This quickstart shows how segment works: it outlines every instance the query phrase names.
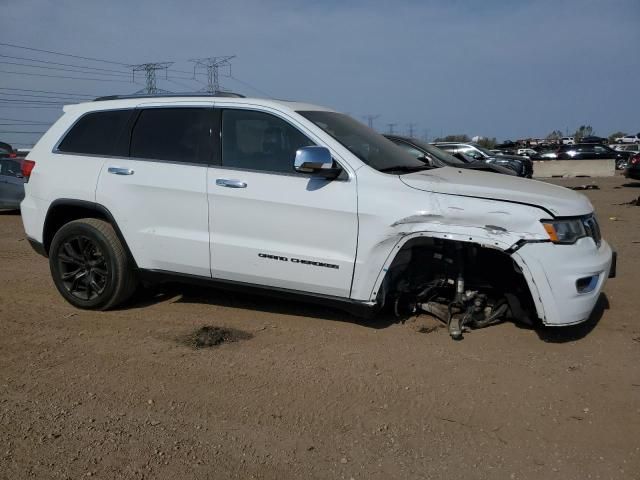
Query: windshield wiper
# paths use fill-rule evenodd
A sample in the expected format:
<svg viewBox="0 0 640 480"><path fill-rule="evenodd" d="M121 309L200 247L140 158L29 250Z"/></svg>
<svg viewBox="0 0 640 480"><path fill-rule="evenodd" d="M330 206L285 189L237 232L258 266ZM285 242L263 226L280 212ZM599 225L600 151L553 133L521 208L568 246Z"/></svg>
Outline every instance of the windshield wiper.
<svg viewBox="0 0 640 480"><path fill-rule="evenodd" d="M437 167L428 166L430 165L414 166L398 165L396 166L386 167L378 170L381 172L387 173L389 172L398 171L408 173L431 169Z"/></svg>

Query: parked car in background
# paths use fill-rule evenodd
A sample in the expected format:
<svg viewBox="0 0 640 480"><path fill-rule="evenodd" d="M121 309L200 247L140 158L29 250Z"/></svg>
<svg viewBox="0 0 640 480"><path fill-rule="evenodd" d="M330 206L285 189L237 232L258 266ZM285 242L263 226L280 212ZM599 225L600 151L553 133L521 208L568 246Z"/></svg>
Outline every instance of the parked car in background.
<svg viewBox="0 0 640 480"><path fill-rule="evenodd" d="M559 147L556 153L558 159L563 160L573 159L575 160L598 159L614 159L616 162L616 168L621 169L631 155L631 152L623 152L614 150L605 145L595 144L589 144L579 143L581 144L569 145L563 145Z"/></svg>
<svg viewBox="0 0 640 480"><path fill-rule="evenodd" d="M517 175L517 172L513 169L498 165L481 161L476 161L469 157L456 157L445 151L435 146L421 140L413 138L394 135L384 135L386 137L408 153L414 157L434 167L443 167L448 166L469 169L479 171L484 171L512 175Z"/></svg>
<svg viewBox="0 0 640 480"><path fill-rule="evenodd" d="M0 210L16 210L20 208L20 203L23 199L25 195L25 190L24 188L25 180L22 173L22 166L23 160L15 157L4 156L0 158Z"/></svg>
<svg viewBox="0 0 640 480"><path fill-rule="evenodd" d="M561 144L566 145L571 145L575 144L575 140L574 137L562 137L561 140Z"/></svg>
<svg viewBox="0 0 640 480"><path fill-rule="evenodd" d="M635 180L640 180L640 153L638 153L632 156L631 156L625 167L624 176Z"/></svg>
<svg viewBox="0 0 640 480"><path fill-rule="evenodd" d="M507 140L500 144L496 144L495 147L497 149L512 149L517 147L518 145L517 143L509 140Z"/></svg>
<svg viewBox="0 0 640 480"><path fill-rule="evenodd" d="M516 151L516 154L520 156L524 156L530 158L537 158L539 155L537 151L531 148L521 148Z"/></svg>
<svg viewBox="0 0 640 480"><path fill-rule="evenodd" d="M452 154L461 153L476 160L513 169L519 177L531 178L533 173L533 162L528 158L516 155L497 155L493 154L488 150L475 143L447 142L440 142L433 144L437 147L447 151Z"/></svg>
<svg viewBox="0 0 640 480"><path fill-rule="evenodd" d="M545 145L536 146L535 149L538 154L536 160L548 160L557 158L557 154L558 146L554 145L545 144Z"/></svg>
<svg viewBox="0 0 640 480"><path fill-rule="evenodd" d="M635 135L627 135L620 137L615 138L615 143L632 143L639 144L640 142L640 133L639 133Z"/></svg>
<svg viewBox="0 0 640 480"><path fill-rule="evenodd" d="M17 154L14 148L9 144L4 142L0 142L0 158L13 158L17 157Z"/></svg>
<svg viewBox="0 0 640 480"><path fill-rule="evenodd" d="M623 144L619 145L616 145L613 149L617 151L624 152L631 152L632 156L635 152L636 153L640 152L640 144Z"/></svg>
<svg viewBox="0 0 640 480"><path fill-rule="evenodd" d="M589 143L602 144L606 144L608 141L608 139L596 136L586 136L581 139L580 143Z"/></svg>

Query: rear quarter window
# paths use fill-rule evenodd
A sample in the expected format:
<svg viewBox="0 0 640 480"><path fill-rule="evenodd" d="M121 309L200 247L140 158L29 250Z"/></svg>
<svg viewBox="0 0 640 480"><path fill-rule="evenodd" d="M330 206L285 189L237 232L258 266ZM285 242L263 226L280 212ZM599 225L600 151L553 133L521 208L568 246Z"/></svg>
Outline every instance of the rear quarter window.
<svg viewBox="0 0 640 480"><path fill-rule="evenodd" d="M116 142L123 131L131 114L131 110L112 110L106 111L89 113L81 117L73 126L65 136L58 146L57 150L61 152L83 154L108 155L114 154Z"/></svg>
<svg viewBox="0 0 640 480"><path fill-rule="evenodd" d="M136 158L162 160L189 163L207 163L211 161L212 146L211 123L213 112L212 108L198 107L194 108L186 107L175 107L171 108L153 108L142 110L133 128L130 149L130 156Z"/></svg>

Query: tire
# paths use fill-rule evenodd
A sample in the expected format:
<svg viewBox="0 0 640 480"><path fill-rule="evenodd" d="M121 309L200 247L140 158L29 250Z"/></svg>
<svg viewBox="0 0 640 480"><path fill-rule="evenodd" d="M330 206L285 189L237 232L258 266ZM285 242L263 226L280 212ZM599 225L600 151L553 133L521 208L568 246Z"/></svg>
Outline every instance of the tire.
<svg viewBox="0 0 640 480"><path fill-rule="evenodd" d="M115 307L129 298L135 290L137 282L132 263L112 226L103 220L88 218L68 222L56 232L49 250L49 261L52 278L57 289L68 302L77 308L95 310L107 310Z"/></svg>

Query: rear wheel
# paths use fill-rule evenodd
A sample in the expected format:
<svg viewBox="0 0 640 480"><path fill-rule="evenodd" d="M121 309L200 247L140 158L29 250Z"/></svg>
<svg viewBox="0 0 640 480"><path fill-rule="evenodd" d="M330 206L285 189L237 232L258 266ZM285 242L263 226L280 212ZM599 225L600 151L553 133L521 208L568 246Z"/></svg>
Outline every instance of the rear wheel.
<svg viewBox="0 0 640 480"><path fill-rule="evenodd" d="M101 310L112 308L129 298L135 289L136 281L131 263L123 246L110 223L97 219L87 218L70 222L61 227L53 238L49 252L49 260L52 277L57 289L68 302L79 308Z"/></svg>

